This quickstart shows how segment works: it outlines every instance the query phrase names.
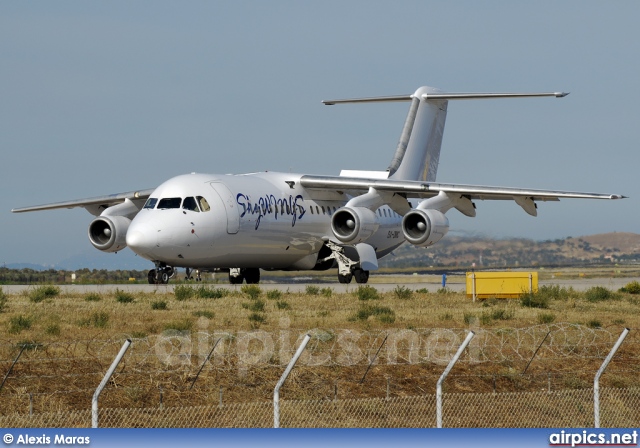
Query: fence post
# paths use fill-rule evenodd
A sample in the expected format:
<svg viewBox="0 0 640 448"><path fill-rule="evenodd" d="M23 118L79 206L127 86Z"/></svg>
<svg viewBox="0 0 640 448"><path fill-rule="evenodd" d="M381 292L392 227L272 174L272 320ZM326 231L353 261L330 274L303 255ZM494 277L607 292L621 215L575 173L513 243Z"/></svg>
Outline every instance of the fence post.
<svg viewBox="0 0 640 448"><path fill-rule="evenodd" d="M22 347L19 353L13 362L6 374L1 384L0 385L0 391L1 391L5 383L13 368L28 345L25 343L26 344L22 344Z"/></svg>
<svg viewBox="0 0 640 448"><path fill-rule="evenodd" d="M472 272L472 302L475 302L476 300L476 279L475 272Z"/></svg>
<svg viewBox="0 0 640 448"><path fill-rule="evenodd" d="M131 344L131 340L127 339L123 345L120 351L112 363L109 369L105 375L103 379L94 393L92 400L92 428L98 428L98 399L100 394L108 381L117 367L120 361Z"/></svg>
<svg viewBox="0 0 640 448"><path fill-rule="evenodd" d="M601 376L629 332L629 328L625 328L620 336L618 340L604 361L597 373L594 379L594 427L599 429L600 425L600 413L599 390L599 380Z"/></svg>
<svg viewBox="0 0 640 448"><path fill-rule="evenodd" d="M436 400L437 398L437 406L436 410L437 414L437 428L442 428L442 384L445 379L450 371L453 367L461 355L463 351L467 346L475 334L473 331L469 331L468 335L461 345L443 373L437 383Z"/></svg>
<svg viewBox="0 0 640 448"><path fill-rule="evenodd" d="M274 389L274 396L273 400L274 404L274 428L279 428L280 418L279 395L279 391L287 377L301 355L306 346L310 339L309 334L306 334L301 344L297 350L293 357L290 361L288 365Z"/></svg>

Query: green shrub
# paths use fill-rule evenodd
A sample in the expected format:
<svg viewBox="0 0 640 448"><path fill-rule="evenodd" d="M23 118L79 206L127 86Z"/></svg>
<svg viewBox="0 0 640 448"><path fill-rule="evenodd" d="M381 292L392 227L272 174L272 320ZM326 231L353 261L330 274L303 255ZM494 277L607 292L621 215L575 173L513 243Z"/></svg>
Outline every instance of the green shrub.
<svg viewBox="0 0 640 448"><path fill-rule="evenodd" d="M29 291L29 298L33 303L38 303L48 298L57 297L60 293L60 288L56 286L50 285L44 285L35 288Z"/></svg>
<svg viewBox="0 0 640 448"><path fill-rule="evenodd" d="M416 293L423 294L428 294L429 292L430 291L426 288L421 288L417 290L416 289Z"/></svg>
<svg viewBox="0 0 640 448"><path fill-rule="evenodd" d="M477 316L473 313L465 312L463 314L463 320L466 325L468 325L475 324L477 320Z"/></svg>
<svg viewBox="0 0 640 448"><path fill-rule="evenodd" d="M354 320L366 320L373 316L383 323L393 323L395 320L395 312L388 307L382 306L375 306L365 305L360 308L357 312Z"/></svg>
<svg viewBox="0 0 640 448"><path fill-rule="evenodd" d="M253 322L251 323L256 323L258 324L266 322L266 318L263 314L257 313L251 313L248 317L249 321Z"/></svg>
<svg viewBox="0 0 640 448"><path fill-rule="evenodd" d="M10 327L9 328L9 333L14 334L20 333L21 331L30 329L33 323L33 318L29 316L19 315L18 316L12 317L9 320Z"/></svg>
<svg viewBox="0 0 640 448"><path fill-rule="evenodd" d="M320 293L320 289L318 286L312 285L307 285L306 288L306 294L309 295L317 295Z"/></svg>
<svg viewBox="0 0 640 448"><path fill-rule="evenodd" d="M182 320L170 322L164 325L164 331L190 331L193 326L193 321L190 319L184 319Z"/></svg>
<svg viewBox="0 0 640 448"><path fill-rule="evenodd" d="M394 289L393 291L396 297L396 298L404 300L410 299L414 296L412 290L405 286L397 285Z"/></svg>
<svg viewBox="0 0 640 448"><path fill-rule="evenodd" d="M522 294L520 298L521 305L525 307L534 308L538 308L545 309L549 307L549 296L544 293L539 292L527 292Z"/></svg>
<svg viewBox="0 0 640 448"><path fill-rule="evenodd" d="M450 295L455 294L455 291L452 290L446 287L442 288L440 288L437 290L437 294L446 295Z"/></svg>
<svg viewBox="0 0 640 448"><path fill-rule="evenodd" d="M538 294L545 296L552 300L568 300L573 292L574 292L572 288L561 287L558 285L544 285L539 287Z"/></svg>
<svg viewBox="0 0 640 448"><path fill-rule="evenodd" d="M265 303L264 301L259 299L256 299L252 301L248 303L246 303L246 302L241 305L243 309L247 309L253 312L263 312L265 307Z"/></svg>
<svg viewBox="0 0 640 448"><path fill-rule="evenodd" d="M636 281L632 281L626 285L622 288L620 288L620 292L624 292L630 294L640 294L640 282Z"/></svg>
<svg viewBox="0 0 640 448"><path fill-rule="evenodd" d="M550 324L555 321L556 316L554 314L550 313L539 313L537 317L537 320L539 324Z"/></svg>
<svg viewBox="0 0 640 448"><path fill-rule="evenodd" d="M601 322L599 320L595 319L592 319L587 322L587 326L591 328L601 328L602 326Z"/></svg>
<svg viewBox="0 0 640 448"><path fill-rule="evenodd" d="M596 302L612 300L616 300L620 298L619 295L613 292L608 289L601 286L592 287L585 291L584 296L587 301L592 302Z"/></svg>
<svg viewBox="0 0 640 448"><path fill-rule="evenodd" d="M163 300L158 300L160 301L156 301L152 302L151 307L154 310L167 310L167 302Z"/></svg>
<svg viewBox="0 0 640 448"><path fill-rule="evenodd" d="M45 333L48 335L56 336L60 335L61 331L60 325L56 323L55 323L48 325L45 329Z"/></svg>
<svg viewBox="0 0 640 448"><path fill-rule="evenodd" d="M102 299L101 295L97 293L93 292L87 294L84 299L85 301L94 302L101 301Z"/></svg>
<svg viewBox="0 0 640 448"><path fill-rule="evenodd" d="M358 286L358 287L355 293L359 300L365 301L370 300L376 300L380 298L378 291L374 287L367 285L363 286Z"/></svg>
<svg viewBox="0 0 640 448"><path fill-rule="evenodd" d="M194 296L196 292L192 286L188 285L176 285L174 288L174 294L177 301L183 301L188 299Z"/></svg>
<svg viewBox="0 0 640 448"><path fill-rule="evenodd" d="M106 312L95 312L90 316L89 321L91 325L97 328L105 328L108 324L109 318L109 314Z"/></svg>
<svg viewBox="0 0 640 448"><path fill-rule="evenodd" d="M333 289L329 287L326 287L321 289L321 294L325 297L331 297L333 292Z"/></svg>
<svg viewBox="0 0 640 448"><path fill-rule="evenodd" d="M275 290L271 290L267 291L266 295L268 299L273 300L277 300L281 298L282 296L282 292L276 289Z"/></svg>
<svg viewBox="0 0 640 448"><path fill-rule="evenodd" d="M116 288L115 295L114 293L117 302L122 303L130 303L134 301L134 296L128 292L117 289Z"/></svg>
<svg viewBox="0 0 640 448"><path fill-rule="evenodd" d="M223 288L209 288L203 285L195 291L197 297L200 298L211 299L215 299L222 298L228 295L229 291Z"/></svg>
<svg viewBox="0 0 640 448"><path fill-rule="evenodd" d="M241 288L241 292L249 296L250 299L254 300L258 298L261 294L262 292L259 286L252 284L250 285L243 285Z"/></svg>
<svg viewBox="0 0 640 448"><path fill-rule="evenodd" d="M7 301L7 296L4 292L0 286L0 313L3 312L6 307Z"/></svg>
<svg viewBox="0 0 640 448"><path fill-rule="evenodd" d="M280 300L276 302L276 307L280 310L286 310L291 309L291 307L288 302L287 302L283 300Z"/></svg>
<svg viewBox="0 0 640 448"><path fill-rule="evenodd" d="M204 317L208 319L213 319L215 315L214 314L212 311L204 310L200 311L194 311L192 314L196 317Z"/></svg>

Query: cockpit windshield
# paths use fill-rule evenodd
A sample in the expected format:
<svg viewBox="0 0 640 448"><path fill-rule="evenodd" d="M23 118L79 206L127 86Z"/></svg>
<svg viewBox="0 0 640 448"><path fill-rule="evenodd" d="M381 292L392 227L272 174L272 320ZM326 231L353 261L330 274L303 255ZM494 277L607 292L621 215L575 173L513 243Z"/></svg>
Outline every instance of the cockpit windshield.
<svg viewBox="0 0 640 448"><path fill-rule="evenodd" d="M210 206L206 199L200 195L196 197L186 197L184 200L178 197L174 198L163 198L158 200L157 198L148 198L143 208L148 209L155 209L157 204L157 209L176 209L183 208L181 209L197 212L206 212L210 210Z"/></svg>
<svg viewBox="0 0 640 448"><path fill-rule="evenodd" d="M157 209L169 209L180 208L180 206L182 202L182 198L164 198L159 201Z"/></svg>
<svg viewBox="0 0 640 448"><path fill-rule="evenodd" d="M198 212L200 211L194 197L186 197L182 205L182 209Z"/></svg>

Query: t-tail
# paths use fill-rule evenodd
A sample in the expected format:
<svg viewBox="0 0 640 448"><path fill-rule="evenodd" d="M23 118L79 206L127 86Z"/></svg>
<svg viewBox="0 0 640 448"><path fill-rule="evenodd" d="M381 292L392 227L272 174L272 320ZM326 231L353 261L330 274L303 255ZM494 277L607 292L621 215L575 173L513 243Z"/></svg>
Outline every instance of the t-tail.
<svg viewBox="0 0 640 448"><path fill-rule="evenodd" d="M543 97L548 96L563 97L569 94L562 92L540 93L446 93L436 88L424 86L417 89L412 95L406 95L353 99L322 101L327 105L352 103L409 101L411 103L394 156L387 170L389 179L396 180L410 180L432 182L436 181L439 160L449 100L507 98L532 97Z"/></svg>

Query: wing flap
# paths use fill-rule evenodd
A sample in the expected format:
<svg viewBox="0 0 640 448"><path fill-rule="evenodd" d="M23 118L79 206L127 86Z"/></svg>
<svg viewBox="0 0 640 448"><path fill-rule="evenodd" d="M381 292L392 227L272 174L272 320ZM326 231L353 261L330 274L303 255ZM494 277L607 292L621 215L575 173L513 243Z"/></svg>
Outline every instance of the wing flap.
<svg viewBox="0 0 640 448"><path fill-rule="evenodd" d="M355 192L356 193L373 187L377 190L405 194L409 197L429 198L435 196L442 191L446 193L456 193L472 199L485 200L515 200L515 197L530 198L534 201L557 201L563 198L603 199L619 199L627 197L618 194L579 192L487 186L456 184L433 183L417 181L400 181L329 176L313 176L307 175L301 177L300 183L304 188Z"/></svg>

